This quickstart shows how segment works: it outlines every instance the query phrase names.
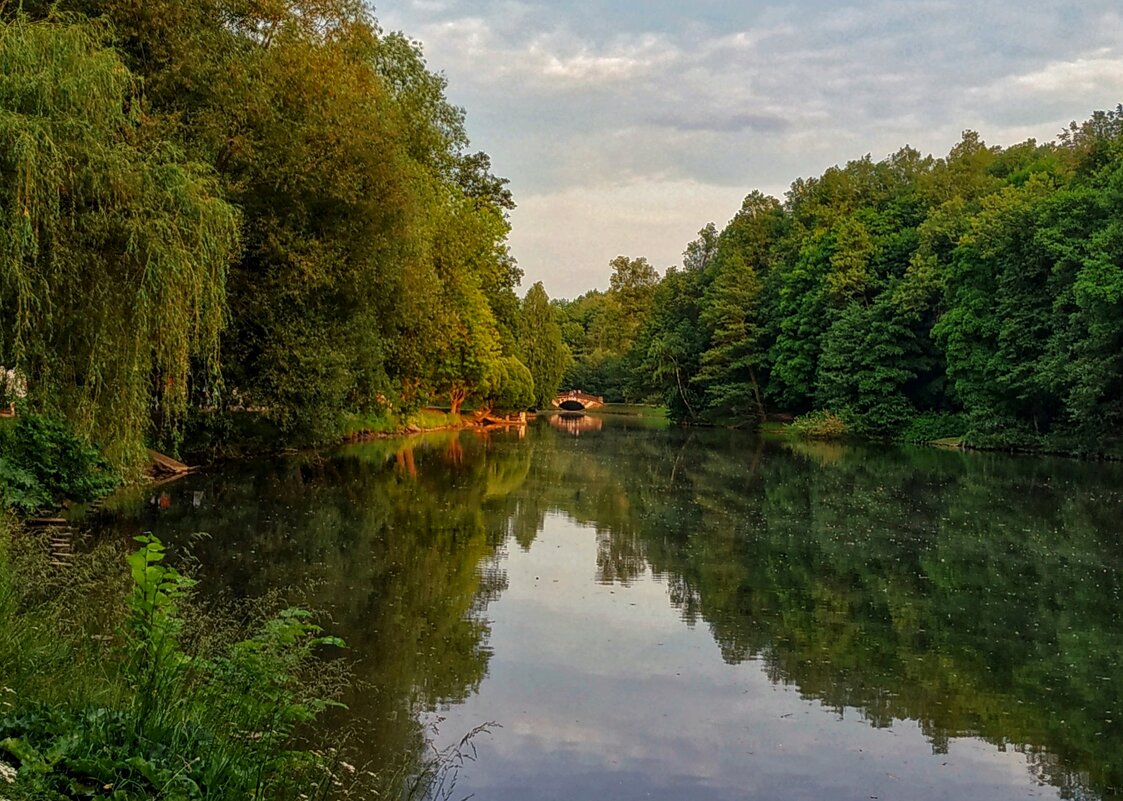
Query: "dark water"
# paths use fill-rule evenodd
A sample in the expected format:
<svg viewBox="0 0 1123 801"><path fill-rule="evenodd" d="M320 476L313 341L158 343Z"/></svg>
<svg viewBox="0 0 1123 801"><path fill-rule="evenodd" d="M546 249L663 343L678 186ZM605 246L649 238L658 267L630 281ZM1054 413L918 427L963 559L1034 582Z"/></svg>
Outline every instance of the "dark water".
<svg viewBox="0 0 1123 801"><path fill-rule="evenodd" d="M922 799L1115 798L1123 796L1123 541L1123 468L1059 460L904 449L767 442L726 432L669 431L612 420L533 425L524 436L464 434L353 446L335 453L225 466L119 503L119 532L150 530L174 544L201 530L212 535L195 546L205 585L253 596L278 587L308 587L306 603L329 611L367 686L349 699L352 719L362 721L365 759L407 771L425 756L427 738L441 749L483 722L499 724L472 740L477 756L460 771L453 798L578 800L583 799Z"/></svg>

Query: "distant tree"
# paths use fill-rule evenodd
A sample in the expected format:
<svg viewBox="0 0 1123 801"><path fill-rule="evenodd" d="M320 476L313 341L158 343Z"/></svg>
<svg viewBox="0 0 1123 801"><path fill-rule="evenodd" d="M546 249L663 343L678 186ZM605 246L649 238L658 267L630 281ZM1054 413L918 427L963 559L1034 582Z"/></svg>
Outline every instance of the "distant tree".
<svg viewBox="0 0 1123 801"><path fill-rule="evenodd" d="M631 259L625 256L618 256L609 263L612 270L609 293L619 305L620 315L617 323L623 345L621 351L626 351L630 346L636 332L643 324L650 310L655 289L659 281L658 272L642 257Z"/></svg>
<svg viewBox="0 0 1123 801"><path fill-rule="evenodd" d="M698 421L702 407L700 393L690 380L698 371L699 360L706 343L704 328L700 323L702 274L697 271L685 271L671 268L655 290L652 310L646 324L637 337L632 367L633 383L645 390L667 406L673 419L681 421Z"/></svg>
<svg viewBox="0 0 1123 801"><path fill-rule="evenodd" d="M535 390L532 404L539 408L546 408L556 394L571 360L569 351L564 342L556 313L541 282L536 282L528 291L521 305L519 346L524 362L532 375Z"/></svg>
<svg viewBox="0 0 1123 801"><path fill-rule="evenodd" d="M483 400L489 408L505 412L523 411L535 404L535 383L530 371L520 360L512 356L504 356L497 362L496 369Z"/></svg>
<svg viewBox="0 0 1123 801"><path fill-rule="evenodd" d="M688 244L683 254L683 268L689 271L704 271L711 265L718 253L719 237L715 224L710 222L699 231L697 238Z"/></svg>

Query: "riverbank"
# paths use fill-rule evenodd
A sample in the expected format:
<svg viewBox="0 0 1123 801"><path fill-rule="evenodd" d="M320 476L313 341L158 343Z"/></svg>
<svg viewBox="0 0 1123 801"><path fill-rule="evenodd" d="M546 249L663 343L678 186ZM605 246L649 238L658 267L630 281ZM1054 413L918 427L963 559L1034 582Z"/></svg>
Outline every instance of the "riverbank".
<svg viewBox="0 0 1123 801"><path fill-rule="evenodd" d="M190 419L180 452L186 461L199 463L209 463L231 459L250 458L269 454L330 447L335 445L416 434L487 428L499 428L522 425L526 422L497 415L455 414L448 410L427 407L406 413L386 412L375 414L344 413L331 422L309 427L284 427L259 412L243 411L224 414L196 414Z"/></svg>
<svg viewBox="0 0 1123 801"><path fill-rule="evenodd" d="M867 444L918 445L944 449L1037 456L1054 456L1093 461L1123 461L1123 442L1104 442L1091 443L1073 438L1055 437L1031 437L1027 435L1000 434L982 435L969 432L952 436L937 434L926 436L910 435L907 427L904 434L891 437L877 437L853 432L837 417L818 413L786 422L767 421L759 428L762 435L780 439Z"/></svg>

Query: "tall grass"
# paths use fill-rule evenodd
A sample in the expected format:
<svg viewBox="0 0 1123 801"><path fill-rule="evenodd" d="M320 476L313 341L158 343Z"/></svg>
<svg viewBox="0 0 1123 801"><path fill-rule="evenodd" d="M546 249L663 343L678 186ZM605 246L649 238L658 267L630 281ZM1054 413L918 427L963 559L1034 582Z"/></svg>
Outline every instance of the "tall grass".
<svg viewBox="0 0 1123 801"><path fill-rule="evenodd" d="M127 557L130 577L121 575L121 550L106 546L79 557L71 567L55 564L44 547L15 532L10 519L0 520L0 795L9 799L87 799L201 801L224 799L318 799L359 790L354 772L339 769L342 764L335 750L316 745L309 724L330 705L345 684L339 661L324 662L321 651L343 645L338 639L324 635L303 609L286 609L220 625L191 601L194 582L167 564L163 545L153 537L141 538L139 549Z"/></svg>

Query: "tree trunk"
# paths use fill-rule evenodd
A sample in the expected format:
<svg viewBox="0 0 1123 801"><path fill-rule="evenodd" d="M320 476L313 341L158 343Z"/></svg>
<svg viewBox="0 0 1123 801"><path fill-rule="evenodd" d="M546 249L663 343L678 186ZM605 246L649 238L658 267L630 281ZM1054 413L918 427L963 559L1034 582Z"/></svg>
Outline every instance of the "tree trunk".
<svg viewBox="0 0 1123 801"><path fill-rule="evenodd" d="M754 370L750 367L750 373L751 383L758 410L759 418L759 422L762 423L766 420L766 414L758 382Z"/></svg>
<svg viewBox="0 0 1123 801"><path fill-rule="evenodd" d="M449 396L452 415L459 415L461 407L468 393L461 387L455 387L450 390Z"/></svg>

